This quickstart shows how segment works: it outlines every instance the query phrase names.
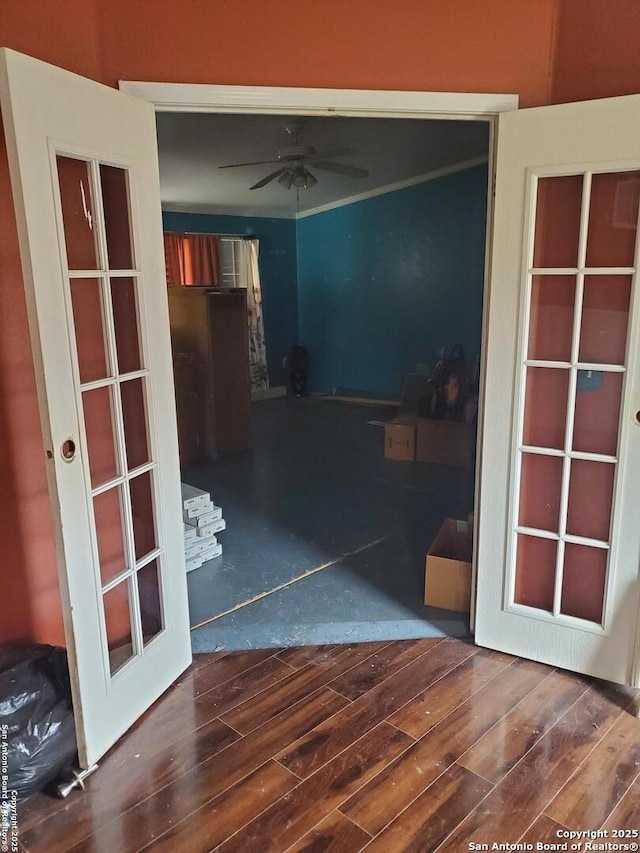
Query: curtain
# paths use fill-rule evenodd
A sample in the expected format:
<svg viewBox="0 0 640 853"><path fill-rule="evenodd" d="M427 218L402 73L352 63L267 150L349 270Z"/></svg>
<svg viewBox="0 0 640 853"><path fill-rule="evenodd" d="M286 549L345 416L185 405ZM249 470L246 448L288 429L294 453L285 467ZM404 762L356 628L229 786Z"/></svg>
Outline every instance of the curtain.
<svg viewBox="0 0 640 853"><path fill-rule="evenodd" d="M261 289L258 263L259 243L258 239L247 239L242 241L242 250L244 254L244 264L247 274L247 300L249 343L250 381L252 392L265 391L269 389L266 348L264 336L264 331Z"/></svg>
<svg viewBox="0 0 640 853"><path fill-rule="evenodd" d="M164 232L164 243L167 285L180 285L184 283L184 255L182 245L183 235L176 233Z"/></svg>
<svg viewBox="0 0 640 853"><path fill-rule="evenodd" d="M164 236L167 279L168 285L184 285L217 286L220 280L219 267L219 254L218 239L215 235L207 234L181 234L165 232Z"/></svg>
<svg viewBox="0 0 640 853"><path fill-rule="evenodd" d="M185 261L185 285L196 285L213 286L219 284L219 266L218 237L208 234L190 234L184 236L183 242Z"/></svg>

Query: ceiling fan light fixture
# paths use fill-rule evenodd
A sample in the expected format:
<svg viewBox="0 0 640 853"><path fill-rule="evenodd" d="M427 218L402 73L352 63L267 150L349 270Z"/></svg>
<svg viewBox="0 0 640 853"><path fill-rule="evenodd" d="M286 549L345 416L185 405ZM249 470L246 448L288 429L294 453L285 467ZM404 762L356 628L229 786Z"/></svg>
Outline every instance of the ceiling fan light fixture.
<svg viewBox="0 0 640 853"><path fill-rule="evenodd" d="M312 187L317 183L317 179L303 166L299 166L292 171L292 185L299 189L302 188L306 189Z"/></svg>
<svg viewBox="0 0 640 853"><path fill-rule="evenodd" d="M292 121L284 128L294 144L277 150L275 159L220 165L219 169L239 168L237 167L277 164L278 168L251 186L249 190L258 190L276 180L287 191L295 186L296 190L313 188L318 182L317 177L308 170L307 165L311 166L314 170L318 169L353 178L364 178L370 173L365 169L334 161L330 158L356 155L357 151L350 148L331 148L318 151L315 147L298 144L298 137L303 121L300 117Z"/></svg>

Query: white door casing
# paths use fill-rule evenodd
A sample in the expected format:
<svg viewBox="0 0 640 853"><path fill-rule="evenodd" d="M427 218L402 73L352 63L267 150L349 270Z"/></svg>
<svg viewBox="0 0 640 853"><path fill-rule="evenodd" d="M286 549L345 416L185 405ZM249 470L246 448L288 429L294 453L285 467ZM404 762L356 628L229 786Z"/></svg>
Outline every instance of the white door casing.
<svg viewBox="0 0 640 853"><path fill-rule="evenodd" d="M179 467L162 234L154 108L143 101L4 48L0 57L0 88L31 333L53 519L81 766L91 766L187 667L191 659L183 544ZM69 269L58 173L68 160L87 172L80 188L87 196L86 220L95 238L97 262L90 270ZM81 378L82 325L78 316L74 325L74 296L87 284L82 296L98 293L100 323L104 324L105 378ZM91 393L110 400L115 472L109 481L96 482L84 414ZM127 200L132 263L107 265L113 234L104 222L102 189L113 175ZM106 495L117 502L121 519L122 565L113 577L105 577L96 505ZM121 596L128 601L129 643L107 641L104 596ZM138 363L124 367L125 340L119 336L126 327L139 337ZM150 538L142 549L139 494L146 488L149 496L144 523ZM63 457L62 447L69 438L78 448L70 462ZM147 455L133 459L134 434ZM122 314L122 294L129 295L129 313ZM130 427L135 410L139 419L135 430Z"/></svg>
<svg viewBox="0 0 640 853"><path fill-rule="evenodd" d="M589 208L592 187L605 176L640 170L640 95L540 108L501 115L499 119L492 268L488 322L488 338L478 544L478 590L475 637L478 644L621 683L640 685L635 658L640 552L639 498L634 490L640 468L640 426L636 414L640 408L638 245L630 262L605 268L588 266ZM533 607L519 602L515 593L516 539L527 533L518 514L521 464L525 446L524 422L526 371L566 370L569 402L565 446L543 451L563 464L558 531L535 531L532 537L546 536L558 550L558 564L552 605ZM558 270L537 269L533 261L537 187L550 177L583 175L578 259ZM626 353L620 364L585 365L579 356L582 302L586 289L600 277L630 279L630 297ZM577 380L592 367L603 377L620 376L623 386L617 447L609 455L577 452L571 444ZM529 349L530 298L533 279L554 273L559 281L576 280L570 352L563 364L535 362ZM569 505L571 468L577 462L615 465L613 515L608 538L598 542L572 535L566 520ZM608 556L602 624L569 615L561 608L568 580L562 576L562 555L570 548L595 547Z"/></svg>

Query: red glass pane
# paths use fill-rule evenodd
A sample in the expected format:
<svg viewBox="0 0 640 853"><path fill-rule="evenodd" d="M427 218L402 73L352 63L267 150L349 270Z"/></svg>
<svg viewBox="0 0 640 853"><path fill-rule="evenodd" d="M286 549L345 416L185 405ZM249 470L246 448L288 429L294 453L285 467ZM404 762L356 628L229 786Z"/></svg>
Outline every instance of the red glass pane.
<svg viewBox="0 0 640 853"><path fill-rule="evenodd" d="M139 570L137 574L141 617L143 637L145 645L163 629L163 624L159 573L160 569L158 560L154 560Z"/></svg>
<svg viewBox="0 0 640 853"><path fill-rule="evenodd" d="M156 541L154 507L151 471L132 479L129 483L132 510L135 552L136 560L140 560L157 547Z"/></svg>
<svg viewBox="0 0 640 853"><path fill-rule="evenodd" d="M623 378L623 374L598 371L582 371L578 371L573 440L573 449L578 451L612 455L616 455L618 440L618 427Z"/></svg>
<svg viewBox="0 0 640 853"><path fill-rule="evenodd" d="M534 254L534 267L543 268L568 268L577 267L583 180L583 175L539 178L537 191Z"/></svg>
<svg viewBox="0 0 640 853"><path fill-rule="evenodd" d="M563 462L563 458L524 453L522 457L520 485L519 524L521 526L558 532L558 528Z"/></svg>
<svg viewBox="0 0 640 853"><path fill-rule="evenodd" d="M128 469L131 470L150 461L148 441L146 409L143 379L133 379L120 384Z"/></svg>
<svg viewBox="0 0 640 853"><path fill-rule="evenodd" d="M575 293L575 276L534 276L532 282L528 359L570 362L573 330Z"/></svg>
<svg viewBox="0 0 640 853"><path fill-rule="evenodd" d="M129 581L125 580L103 595L103 601L111 675L115 674L125 663L133 657L133 650L129 598Z"/></svg>
<svg viewBox="0 0 640 853"><path fill-rule="evenodd" d="M571 465L567 523L567 533L579 536L608 542L614 489L615 467L614 463L604 463L573 459Z"/></svg>
<svg viewBox="0 0 640 853"><path fill-rule="evenodd" d="M115 334L118 360L118 370L121 375L142 369L138 328L138 311L136 295L136 280L132 278L112 278L110 282Z"/></svg>
<svg viewBox="0 0 640 853"><path fill-rule="evenodd" d="M554 449L564 449L565 440L567 403L568 399L569 369L528 367L527 372L524 419L523 440L524 445L544 447Z"/></svg>
<svg viewBox="0 0 640 853"><path fill-rule="evenodd" d="M107 359L107 351L101 285L100 279L70 279L70 287L77 354L79 367L80 381L86 383L102 379L110 375Z"/></svg>
<svg viewBox="0 0 640 853"><path fill-rule="evenodd" d="M602 620L608 551L602 549L566 543L565 550L561 605L561 613L588 620L600 624Z"/></svg>
<svg viewBox="0 0 640 853"><path fill-rule="evenodd" d="M82 392L82 398L91 482L94 488L114 478L119 475L115 443L112 395L111 387L102 387Z"/></svg>
<svg viewBox="0 0 640 853"><path fill-rule="evenodd" d="M555 540L546 539L519 534L517 538L517 548L515 594L514 599L516 603L551 612L553 611L554 590L556 570L557 544Z"/></svg>
<svg viewBox="0 0 640 853"><path fill-rule="evenodd" d="M86 161L58 155L56 159L61 202L61 208L64 230L68 270L94 270L100 267L97 248L96 221L93 205L93 193L91 179L90 164Z"/></svg>
<svg viewBox="0 0 640 853"><path fill-rule="evenodd" d="M579 360L584 363L610 364L625 365L625 359L631 288L631 276L626 276L585 276L579 351Z"/></svg>
<svg viewBox="0 0 640 853"><path fill-rule="evenodd" d="M638 210L640 195L640 172L593 174L592 180L587 243L586 262L588 267L629 267L634 265L635 244Z"/></svg>
<svg viewBox="0 0 640 853"><path fill-rule="evenodd" d="M127 170L117 167L101 164L100 169L107 248L109 268L113 270L132 269L133 265L127 178Z"/></svg>
<svg viewBox="0 0 640 853"><path fill-rule="evenodd" d="M121 489L117 487L102 493L94 498L94 512L101 578L104 585L127 568L123 533Z"/></svg>

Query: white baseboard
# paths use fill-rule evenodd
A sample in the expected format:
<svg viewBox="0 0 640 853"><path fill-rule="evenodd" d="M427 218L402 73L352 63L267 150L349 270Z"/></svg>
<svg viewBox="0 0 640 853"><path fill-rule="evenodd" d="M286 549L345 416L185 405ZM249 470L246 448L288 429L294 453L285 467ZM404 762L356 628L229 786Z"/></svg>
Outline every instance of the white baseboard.
<svg viewBox="0 0 640 853"><path fill-rule="evenodd" d="M255 392L251 393L251 402L257 402L270 399L285 397L287 396L287 386L275 386L265 391Z"/></svg>
<svg viewBox="0 0 640 853"><path fill-rule="evenodd" d="M321 399L333 401L349 403L357 405L372 406L385 406L398 408L400 404L399 400L393 401L395 400L356 397L351 396L329 395L323 395Z"/></svg>

